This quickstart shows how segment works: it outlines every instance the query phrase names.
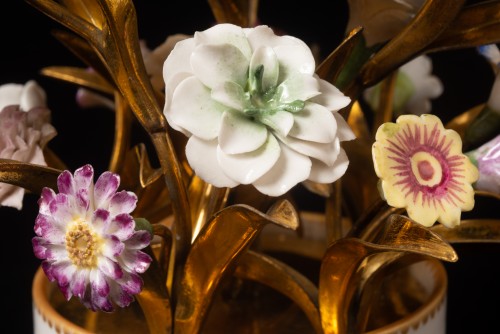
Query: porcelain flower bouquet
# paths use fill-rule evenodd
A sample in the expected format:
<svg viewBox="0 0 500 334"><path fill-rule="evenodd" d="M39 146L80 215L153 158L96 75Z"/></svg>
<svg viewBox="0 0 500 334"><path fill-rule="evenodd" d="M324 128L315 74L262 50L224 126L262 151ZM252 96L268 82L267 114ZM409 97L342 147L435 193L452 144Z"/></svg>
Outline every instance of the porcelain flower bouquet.
<svg viewBox="0 0 500 334"><path fill-rule="evenodd" d="M233 279L258 281L283 294L299 306L316 333L366 332L371 309L363 301L373 294L384 274L429 257L452 262L458 259L450 243L479 238L461 231L461 212L473 210L476 195L499 198L499 120L498 89L493 87L490 100L477 110L457 112L455 121L445 124L432 112L429 102L444 90L426 54L454 48L477 47L497 72L499 33L484 23L497 27L500 23L493 13L500 9L500 1L464 7L464 1L387 1L383 8L350 0L351 16L344 41L323 60L304 41L257 22L257 1L208 1L218 23L192 35L173 35L152 51L139 40L135 9L132 1L93 0L83 1L27 0L32 5L69 29L55 35L86 64L86 68L51 67L42 70L45 75L79 85L78 100L82 107L98 104L115 111L115 138L108 170L98 174L90 162L72 172L49 146L57 131L50 123L50 109L43 89L35 82L0 86L1 126L0 204L20 209L25 190L39 194L39 212L34 223L33 249L47 278L57 286L67 302L76 300L93 313L115 313L139 304L146 328L152 333L202 333L210 310L216 307L220 290L235 296L240 290ZM318 284L270 254L260 239L270 225L280 231L292 231L296 238L284 247L295 253L307 252L299 246L308 225L296 203L302 200L291 191L299 185L325 202ZM139 124L148 136L148 142L131 146L133 124ZM494 228L479 220L468 223L483 228Z"/></svg>

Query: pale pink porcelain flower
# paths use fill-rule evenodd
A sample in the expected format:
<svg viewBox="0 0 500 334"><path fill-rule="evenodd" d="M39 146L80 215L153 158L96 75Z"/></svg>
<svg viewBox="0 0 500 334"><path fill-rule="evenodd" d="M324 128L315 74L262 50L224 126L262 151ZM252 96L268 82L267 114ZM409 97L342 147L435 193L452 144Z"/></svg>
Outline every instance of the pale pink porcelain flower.
<svg viewBox="0 0 500 334"><path fill-rule="evenodd" d="M8 84L0 86L0 158L41 165L46 165L43 153L43 150L47 143L56 135L56 131L50 123L51 116L50 111L46 106L46 98L45 93L41 87L34 81L28 81L25 85L17 84ZM0 183L0 205L22 209L23 199L25 191L24 188L4 183Z"/></svg>
<svg viewBox="0 0 500 334"><path fill-rule="evenodd" d="M174 129L182 132L189 138L186 148L186 155L189 163L199 177L217 187L233 187L239 184L251 184L263 194L274 196L282 195L298 183L307 180L319 183L330 183L341 177L347 169L348 159L340 145L340 141L353 139L354 135L344 119L337 111L349 104L350 99L331 84L315 75L315 62L312 52L304 42L292 36L277 36L270 27L261 25L254 28L243 28L230 24L219 24L177 43L165 62L164 73L166 101L164 111L168 122Z"/></svg>
<svg viewBox="0 0 500 334"><path fill-rule="evenodd" d="M474 191L472 185L478 178L478 170L462 152L462 141L457 132L444 128L440 119L436 115L425 114L420 116L412 115L403 115L398 118L395 123L388 122L381 125L376 134L376 140L372 148L372 153L375 170L381 182L381 194L388 204L397 208L405 208L410 218L425 226L431 226L437 221L446 226L453 227L460 224L461 211L470 211L474 205Z"/></svg>
<svg viewBox="0 0 500 334"><path fill-rule="evenodd" d="M94 185L94 171L92 165L85 165L75 171L74 176L68 171L62 172L58 178L58 193L49 188L44 188L39 203L39 213L36 219L34 230L37 235L32 241L35 255L42 260L42 267L49 280L57 283L67 300L76 295L88 309L109 312L114 311L114 303L120 307L127 307L134 299L134 295L141 291L143 282L139 275L147 270L152 260L150 256L142 251L151 241L151 233L145 230L135 231L135 222L130 213L136 208L137 198L133 192L117 191L120 183L119 175L109 172L103 172Z"/></svg>

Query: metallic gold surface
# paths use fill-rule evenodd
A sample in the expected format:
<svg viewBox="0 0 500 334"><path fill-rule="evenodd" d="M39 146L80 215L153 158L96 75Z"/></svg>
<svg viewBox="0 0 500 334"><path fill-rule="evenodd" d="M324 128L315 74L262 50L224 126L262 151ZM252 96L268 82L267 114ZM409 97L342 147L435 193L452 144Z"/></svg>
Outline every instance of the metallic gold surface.
<svg viewBox="0 0 500 334"><path fill-rule="evenodd" d="M343 238L333 243L327 250L321 264L319 287L319 302L322 325L325 333L358 333L360 328L355 327L359 325L363 327L368 315L366 297L362 294L373 292L376 287L372 281L381 270L393 264L404 265L413 261L411 257L405 257L409 254L415 254L419 256L431 256L444 261L454 261L458 259L454 250L444 239L406 217L399 215L391 215L372 243L356 238ZM364 288L370 283L370 288L364 292Z"/></svg>
<svg viewBox="0 0 500 334"><path fill-rule="evenodd" d="M385 77L381 83L380 98L380 104L375 112L375 118L372 127L372 131L373 141L378 128L384 123L389 122L393 120L393 104L397 78L398 74L398 69L393 72L388 74L386 78Z"/></svg>
<svg viewBox="0 0 500 334"><path fill-rule="evenodd" d="M235 276L256 281L271 287L289 298L293 301L298 304L309 320L317 333L322 333L318 303L318 291L316 286L308 279L296 270L280 261L268 256L254 252L248 250L239 261L235 272Z"/></svg>
<svg viewBox="0 0 500 334"><path fill-rule="evenodd" d="M360 50L360 44L364 43L361 27L357 27L351 31L337 48L331 53L327 57L317 68L316 71L317 75L323 79L334 84L341 90L351 81L359 68L366 59L355 59L354 52Z"/></svg>
<svg viewBox="0 0 500 334"><path fill-rule="evenodd" d="M108 81L104 80L100 75L94 72L90 72L85 69L72 67L56 66L50 66L42 69L41 74L50 77L71 83L84 87L96 90L105 93L110 94L114 94L114 87L110 85Z"/></svg>
<svg viewBox="0 0 500 334"><path fill-rule="evenodd" d="M157 153L167 185L170 191L173 211L176 217L176 229L177 241L176 252L179 262L183 262L187 254L191 238L191 221L187 191L184 185L180 164L167 131L167 124L145 69L140 50L135 9L132 2L128 1L94 0L85 2L69 0L60 3L50 0L27 0L30 4L73 31L87 42L100 59L121 93L129 104L137 119L150 136Z"/></svg>
<svg viewBox="0 0 500 334"><path fill-rule="evenodd" d="M491 1L483 1L464 7L457 16L450 24L448 28L431 43L424 48L423 52L427 53L462 48L473 47L500 42L500 1L495 0Z"/></svg>
<svg viewBox="0 0 500 334"><path fill-rule="evenodd" d="M0 182L4 182L24 188L34 193L39 194L44 187L49 187L57 190L57 177L63 171L52 168L27 163L23 163L18 161L5 159L0 159Z"/></svg>
<svg viewBox="0 0 500 334"><path fill-rule="evenodd" d="M252 27L256 25L257 21L258 8L259 0L208 0L209 3L215 18L218 23L230 23L244 27Z"/></svg>
<svg viewBox="0 0 500 334"><path fill-rule="evenodd" d="M430 257L449 262L457 261L457 255L449 243L470 242L500 242L499 220L475 218L463 221L461 227L451 230L438 225L427 229L406 218L402 209L392 208L379 198L371 154L371 145L377 126L391 118L395 71L400 65L422 53L500 41L500 0L462 8L465 1L427 0L415 19L399 34L379 50L365 48L361 28L354 29L345 39L317 68L317 74L323 79L336 84L353 100L343 111L359 140L343 143L351 164L342 180L328 185L309 183L305 186L327 202L322 229L324 240L313 245L325 246L317 287L299 271L268 255L250 249L266 225L294 230L300 225L297 210L288 200L279 200L264 215L260 209L275 200L248 192L244 185L232 191L236 198L256 205L230 205L230 190L217 188L199 179L186 164L182 140L169 132L161 107L164 98L153 91L140 53L135 10L131 0L26 0L32 5L75 33L59 31L54 35L97 73L92 74L82 69L66 67L48 67L43 70L44 75L113 95L116 106L115 135L109 168L122 176L122 186L138 194L138 203L134 214L147 218L162 241L151 247L155 260L143 277L145 285L138 297L140 308L135 307L134 330L145 331L143 321L151 333L191 334L201 332L222 282L229 278L251 280L268 286L287 297L303 311L316 333L362 333L369 323L374 297L383 277L411 264ZM0 159L0 181L20 186L38 194L45 185L56 189L56 179L65 164L48 149L46 153L48 165L59 169ZM257 23L258 0L208 0L218 23L229 22L249 28ZM360 90L383 80L384 84L381 111L370 127L357 100ZM160 168L152 168L145 145L130 147L131 125L137 120L150 137L160 164ZM297 233L291 243L271 249L285 253L294 248L294 255L306 257L324 250L318 247L311 251L312 243ZM68 313L77 318L84 314L88 327L96 330L102 318L68 306ZM449 122L461 134L476 113L475 108ZM109 320L113 331L118 328L115 320ZM350 230L346 232L346 220Z"/></svg>
<svg viewBox="0 0 500 334"><path fill-rule="evenodd" d="M500 219L475 219L473 220L462 220L460 226L452 229L439 225L434 226L430 229L437 233L451 243L500 243Z"/></svg>
<svg viewBox="0 0 500 334"><path fill-rule="evenodd" d="M274 223L290 228L296 228L298 222L284 219L286 214L295 210L286 202L279 204L280 209L276 212L270 211L270 215L265 215L246 205L238 205L230 206L218 212L202 229L192 245L183 270L183 274L178 291L175 313L174 333L182 334L195 333L199 332L214 296L217 287L222 278L229 273L231 269L256 237L265 224ZM288 217L293 219L294 214Z"/></svg>
<svg viewBox="0 0 500 334"><path fill-rule="evenodd" d="M465 0L444 1L442 0L427 0L412 21L397 35L392 39L366 63L361 70L360 75L360 80L365 88L377 83L388 74L417 55L427 46L440 35L455 18L464 4Z"/></svg>

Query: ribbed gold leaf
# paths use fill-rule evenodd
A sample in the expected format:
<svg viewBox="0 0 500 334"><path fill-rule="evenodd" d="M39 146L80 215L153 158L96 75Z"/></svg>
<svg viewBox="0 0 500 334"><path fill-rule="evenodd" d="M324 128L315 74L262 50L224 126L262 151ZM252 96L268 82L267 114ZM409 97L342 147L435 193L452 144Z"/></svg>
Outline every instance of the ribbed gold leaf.
<svg viewBox="0 0 500 334"><path fill-rule="evenodd" d="M0 181L21 187L39 195L44 187L48 187L57 190L57 178L62 171L60 170L48 167L6 159L0 159Z"/></svg>

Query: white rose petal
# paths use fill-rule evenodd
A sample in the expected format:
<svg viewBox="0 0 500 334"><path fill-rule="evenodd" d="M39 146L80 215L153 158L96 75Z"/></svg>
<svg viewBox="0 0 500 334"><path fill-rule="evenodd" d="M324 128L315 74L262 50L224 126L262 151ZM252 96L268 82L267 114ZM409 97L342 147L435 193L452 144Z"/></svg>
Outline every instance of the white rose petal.
<svg viewBox="0 0 500 334"><path fill-rule="evenodd" d="M283 145L281 145L281 153L278 160L270 171L253 183L254 186L261 192L270 196L278 196L283 194L290 190L295 185L305 180L309 177L311 168L311 159Z"/></svg>
<svg viewBox="0 0 500 334"><path fill-rule="evenodd" d="M217 152L218 160L223 171L227 175L232 179L242 184L250 184L267 172L273 167L280 156L281 150L277 140L271 134L265 143L258 149L248 153L242 154L226 154L219 148Z"/></svg>
<svg viewBox="0 0 500 334"><path fill-rule="evenodd" d="M223 114L220 131L219 132L219 144L223 152L227 154L238 154L251 152L256 150L266 142L268 136L268 132L265 126L259 122L255 122L242 115L241 113L228 111Z"/></svg>
<svg viewBox="0 0 500 334"><path fill-rule="evenodd" d="M217 158L217 140L208 141L199 139L193 136L189 138L186 147L186 155L190 165L198 176L207 182L217 187L235 187L238 183L227 176L219 166Z"/></svg>

